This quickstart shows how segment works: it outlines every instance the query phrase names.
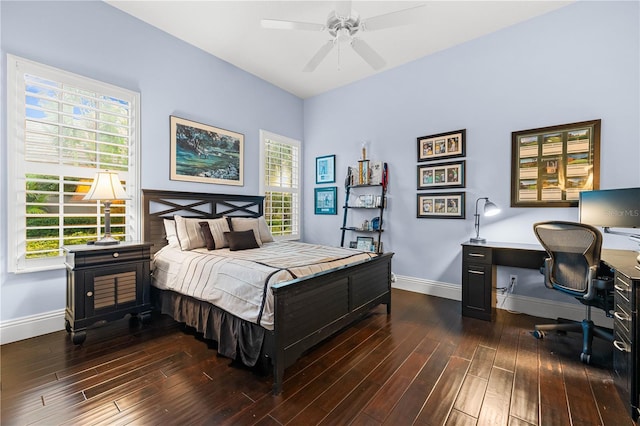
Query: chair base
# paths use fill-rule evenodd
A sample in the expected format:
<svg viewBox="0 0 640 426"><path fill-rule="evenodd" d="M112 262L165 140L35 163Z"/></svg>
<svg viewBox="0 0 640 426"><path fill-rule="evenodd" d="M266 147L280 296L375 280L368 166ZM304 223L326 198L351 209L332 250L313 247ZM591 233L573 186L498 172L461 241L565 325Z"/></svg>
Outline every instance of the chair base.
<svg viewBox="0 0 640 426"><path fill-rule="evenodd" d="M592 344L594 336L613 342L614 338L612 330L597 326L590 320L586 319L580 322L559 318L557 324L535 325L533 335L536 339L542 339L546 331L582 332L583 338L583 347L580 356L581 361L586 364L590 363L592 351Z"/></svg>

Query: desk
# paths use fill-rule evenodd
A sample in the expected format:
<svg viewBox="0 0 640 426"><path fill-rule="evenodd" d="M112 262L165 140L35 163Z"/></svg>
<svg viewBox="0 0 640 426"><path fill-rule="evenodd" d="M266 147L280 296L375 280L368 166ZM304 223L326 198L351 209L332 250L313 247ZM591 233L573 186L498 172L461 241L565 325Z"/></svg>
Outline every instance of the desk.
<svg viewBox="0 0 640 426"><path fill-rule="evenodd" d="M617 386L625 401L630 402L630 413L636 421L640 413L640 349L638 348L640 340L640 272L636 259L637 253L629 250L602 249L601 261L613 270L615 283L614 354L614 374ZM530 244L490 242L484 244L476 244L463 242L462 275L462 315L490 321L494 314L495 300L493 296L497 266L507 266L532 269L538 269L543 265L546 252L539 244Z"/></svg>

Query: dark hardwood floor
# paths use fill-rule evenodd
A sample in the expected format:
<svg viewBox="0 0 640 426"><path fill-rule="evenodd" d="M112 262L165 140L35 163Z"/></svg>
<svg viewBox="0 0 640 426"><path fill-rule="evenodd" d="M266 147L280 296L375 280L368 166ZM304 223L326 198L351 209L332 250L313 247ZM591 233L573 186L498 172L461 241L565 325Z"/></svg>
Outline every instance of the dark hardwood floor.
<svg viewBox="0 0 640 426"><path fill-rule="evenodd" d="M460 317L460 302L394 290L392 315L387 317L385 307L378 307L366 318L310 351L286 372L283 394L271 396L271 378L231 364L230 360L216 356L215 349L189 331L166 317L154 315L151 325L130 327L126 319L89 330L84 345L75 347L64 331L1 346L1 425L46 424L149 424L308 425L312 424L397 425L633 425L611 378L612 346L596 339L596 354L590 367L579 362L581 343L579 335L551 335L541 342L529 335L534 323L549 321L500 311L494 323Z"/></svg>

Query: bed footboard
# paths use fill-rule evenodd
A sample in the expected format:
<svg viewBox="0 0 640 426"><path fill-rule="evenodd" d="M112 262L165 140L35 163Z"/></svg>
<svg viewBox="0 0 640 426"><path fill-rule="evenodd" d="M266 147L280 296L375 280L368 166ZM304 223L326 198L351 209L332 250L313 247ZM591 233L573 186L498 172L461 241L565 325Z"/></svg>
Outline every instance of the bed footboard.
<svg viewBox="0 0 640 426"><path fill-rule="evenodd" d="M394 253L386 253L370 260L309 276L273 286L275 308L274 317L273 349L272 358L274 379L273 394L279 394L282 389L284 370L298 359L303 352L364 316L370 309L379 304L386 304L388 315L391 311L391 259Z"/></svg>

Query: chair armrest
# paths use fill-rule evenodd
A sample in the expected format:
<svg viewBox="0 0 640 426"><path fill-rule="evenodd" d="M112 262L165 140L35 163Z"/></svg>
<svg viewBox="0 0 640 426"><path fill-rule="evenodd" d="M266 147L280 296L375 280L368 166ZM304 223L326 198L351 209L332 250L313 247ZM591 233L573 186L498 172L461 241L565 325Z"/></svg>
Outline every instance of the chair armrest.
<svg viewBox="0 0 640 426"><path fill-rule="evenodd" d="M597 269L598 269L597 265L592 265L589 269L588 275L587 282L588 287L587 292L583 297L584 300L593 300L596 295L597 285L598 287L597 278Z"/></svg>
<svg viewBox="0 0 640 426"><path fill-rule="evenodd" d="M554 288L554 286L551 280L551 273L553 265L553 259L549 257L550 258L545 258L544 263L543 271L544 277L544 283L547 288L555 289Z"/></svg>

